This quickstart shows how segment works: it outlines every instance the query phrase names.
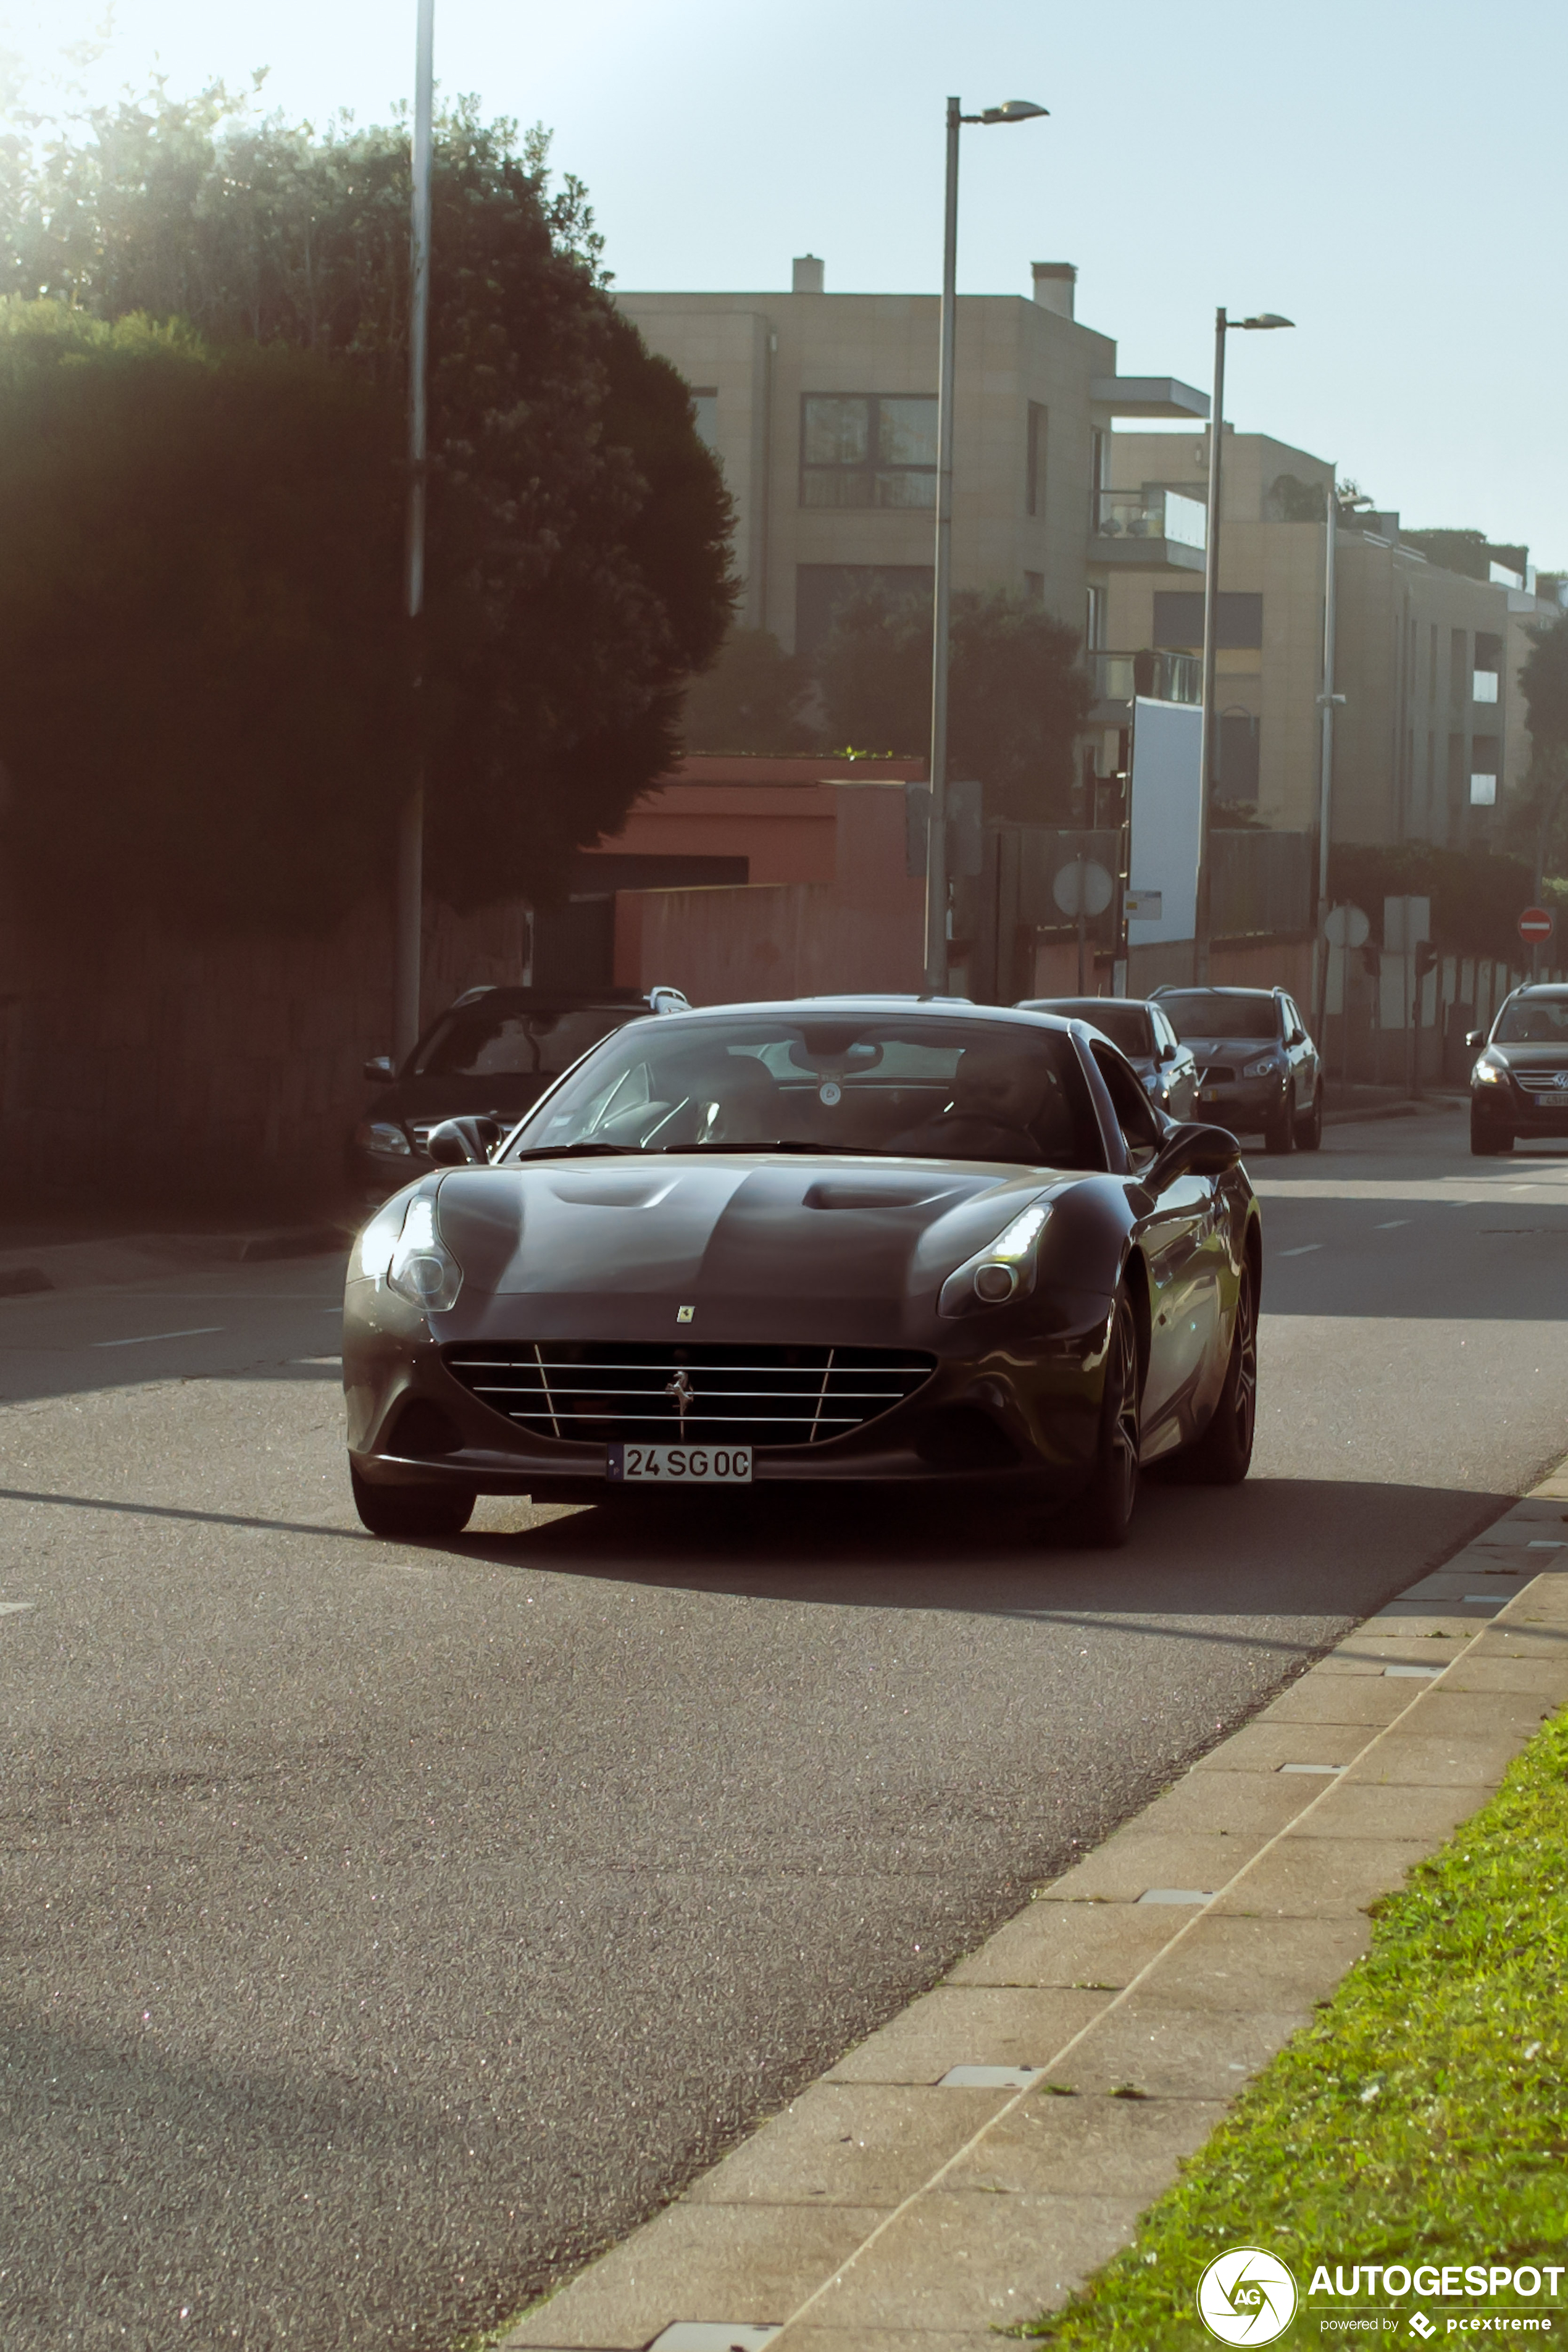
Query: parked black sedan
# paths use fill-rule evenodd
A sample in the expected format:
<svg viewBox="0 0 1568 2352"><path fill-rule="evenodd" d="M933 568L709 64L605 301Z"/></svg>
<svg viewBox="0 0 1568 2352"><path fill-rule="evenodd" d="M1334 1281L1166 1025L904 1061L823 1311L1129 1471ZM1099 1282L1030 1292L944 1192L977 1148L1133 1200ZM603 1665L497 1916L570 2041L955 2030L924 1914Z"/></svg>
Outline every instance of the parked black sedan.
<svg viewBox="0 0 1568 2352"><path fill-rule="evenodd" d="M1568 986L1528 983L1510 995L1500 1009L1490 1031L1470 1031L1467 1043L1481 1050L1472 1068L1470 1097L1470 1142L1473 1154L1487 1156L1511 1152L1517 1139L1568 1136Z"/></svg>
<svg viewBox="0 0 1568 2352"><path fill-rule="evenodd" d="M1114 1545L1125 1537L1143 1463L1183 1453L1194 1475L1226 1484L1245 1476L1252 1445L1260 1247L1258 1210L1230 1133L1163 1118L1116 1048L1082 1024L953 1003L864 997L731 1006L635 1022L604 1040L555 1086L483 1165L459 1123L431 1137L437 1169L390 1202L359 1236L346 1285L343 1360L352 1489L364 1524L387 1536L455 1533L481 1492L583 1500L674 1486L969 1484L996 1499L1076 1501L1083 1540Z"/></svg>
<svg viewBox="0 0 1568 2352"><path fill-rule="evenodd" d="M1204 1114L1219 1118L1238 1133L1260 1132L1269 1153L1317 1150L1322 1141L1323 1079L1322 1059L1293 1000L1285 991L1231 987L1186 988L1163 985L1152 994L1184 1043L1191 1046L1199 1066L1199 1103Z"/></svg>
<svg viewBox="0 0 1568 2352"><path fill-rule="evenodd" d="M1018 1009L1047 1013L1088 1023L1117 1045L1138 1075L1150 1098L1161 1110L1180 1120L1191 1119L1197 1112L1199 1071L1192 1050L1178 1038L1160 1005L1139 998L1062 998L1021 1000Z"/></svg>
<svg viewBox="0 0 1568 2352"><path fill-rule="evenodd" d="M674 989L576 993L497 986L476 988L460 996L419 1041L399 1071L388 1055L367 1061L363 1076L380 1087L354 1130L350 1146L350 1179L367 1206L374 1206L432 1165L426 1144L433 1127L460 1115L478 1121L476 1135L493 1143L510 1129L554 1080L602 1036L648 1013L685 1008L686 999Z"/></svg>

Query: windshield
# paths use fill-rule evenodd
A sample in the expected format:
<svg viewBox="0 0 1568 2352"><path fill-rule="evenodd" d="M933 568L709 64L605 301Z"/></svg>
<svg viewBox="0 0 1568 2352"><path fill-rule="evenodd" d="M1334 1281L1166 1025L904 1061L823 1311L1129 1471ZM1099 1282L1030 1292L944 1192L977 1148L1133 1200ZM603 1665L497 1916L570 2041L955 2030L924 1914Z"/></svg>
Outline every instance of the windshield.
<svg viewBox="0 0 1568 2352"><path fill-rule="evenodd" d="M632 1150L811 1149L857 1150L1083 1169L1104 1167L1103 1151L1090 1095L1069 1035L1015 1024L852 1013L835 1016L775 1017L760 1014L640 1024L611 1039L523 1124L506 1156L512 1160L539 1150L615 1148Z"/></svg>
<svg viewBox="0 0 1568 2352"><path fill-rule="evenodd" d="M1183 1041L1197 1039L1277 1040L1280 1031L1276 1003L1271 995L1247 993L1227 994L1218 992L1193 991L1161 994L1158 1005Z"/></svg>
<svg viewBox="0 0 1568 2352"><path fill-rule="evenodd" d="M1113 999L1038 1000L1026 1009L1050 1013L1063 1018L1082 1020L1094 1027L1130 1057L1147 1057L1153 1053L1149 1015L1142 1003Z"/></svg>
<svg viewBox="0 0 1568 2352"><path fill-rule="evenodd" d="M1494 1043L1531 1042L1568 1045L1568 998L1515 998L1502 1008L1492 1034Z"/></svg>
<svg viewBox="0 0 1568 2352"><path fill-rule="evenodd" d="M609 1007L589 1007L560 1012L526 1011L484 1000L448 1012L419 1049L411 1068L415 1075L480 1076L523 1075L558 1076L594 1044L630 1017Z"/></svg>

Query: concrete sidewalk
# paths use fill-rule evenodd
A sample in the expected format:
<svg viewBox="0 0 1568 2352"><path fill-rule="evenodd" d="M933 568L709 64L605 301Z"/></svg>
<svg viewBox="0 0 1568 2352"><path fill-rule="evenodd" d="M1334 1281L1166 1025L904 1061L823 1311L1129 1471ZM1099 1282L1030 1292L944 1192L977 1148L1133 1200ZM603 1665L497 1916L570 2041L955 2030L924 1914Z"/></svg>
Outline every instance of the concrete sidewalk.
<svg viewBox="0 0 1568 2352"><path fill-rule="evenodd" d="M1242 2086L1304 2022L1371 1940L1366 1909L1487 1801L1542 1720L1568 1700L1568 1463L1437 1570L1399 1595L954 1969L947 1979L867 2039L662 2213L514 2326L500 2340L512 2352L995 2352L995 2331L1055 2306L1134 2234L1138 2218L1215 2126Z"/></svg>

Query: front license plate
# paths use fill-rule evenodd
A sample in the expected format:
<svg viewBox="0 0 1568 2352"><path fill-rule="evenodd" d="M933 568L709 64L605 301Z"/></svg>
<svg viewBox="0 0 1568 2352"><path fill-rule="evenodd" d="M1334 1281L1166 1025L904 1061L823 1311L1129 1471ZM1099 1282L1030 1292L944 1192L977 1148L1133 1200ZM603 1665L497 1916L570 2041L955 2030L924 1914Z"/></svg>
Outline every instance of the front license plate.
<svg viewBox="0 0 1568 2352"><path fill-rule="evenodd" d="M1551 1093L1538 1093L1533 1096L1535 1107L1544 1109L1568 1109L1568 1093L1554 1092Z"/></svg>
<svg viewBox="0 0 1568 2352"><path fill-rule="evenodd" d="M653 1481L665 1484L681 1483L732 1484L752 1482L751 1451L750 1447L643 1445L626 1444L608 1446L607 1478L612 1482Z"/></svg>

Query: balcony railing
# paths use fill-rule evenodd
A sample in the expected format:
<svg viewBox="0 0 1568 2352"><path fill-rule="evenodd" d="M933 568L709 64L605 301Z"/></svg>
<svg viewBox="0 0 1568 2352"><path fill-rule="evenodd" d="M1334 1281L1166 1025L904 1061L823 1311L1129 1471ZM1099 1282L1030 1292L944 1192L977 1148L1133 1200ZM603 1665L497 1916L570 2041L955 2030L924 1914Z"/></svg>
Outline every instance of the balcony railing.
<svg viewBox="0 0 1568 2352"><path fill-rule="evenodd" d="M1195 655L1147 649L1136 652L1092 651L1086 656L1096 702L1125 703L1136 697L1195 705L1201 700L1202 661Z"/></svg>
<svg viewBox="0 0 1568 2352"><path fill-rule="evenodd" d="M1199 551L1206 547L1207 509L1201 501L1173 491L1143 492L1101 491L1096 501L1096 538L1170 541Z"/></svg>

